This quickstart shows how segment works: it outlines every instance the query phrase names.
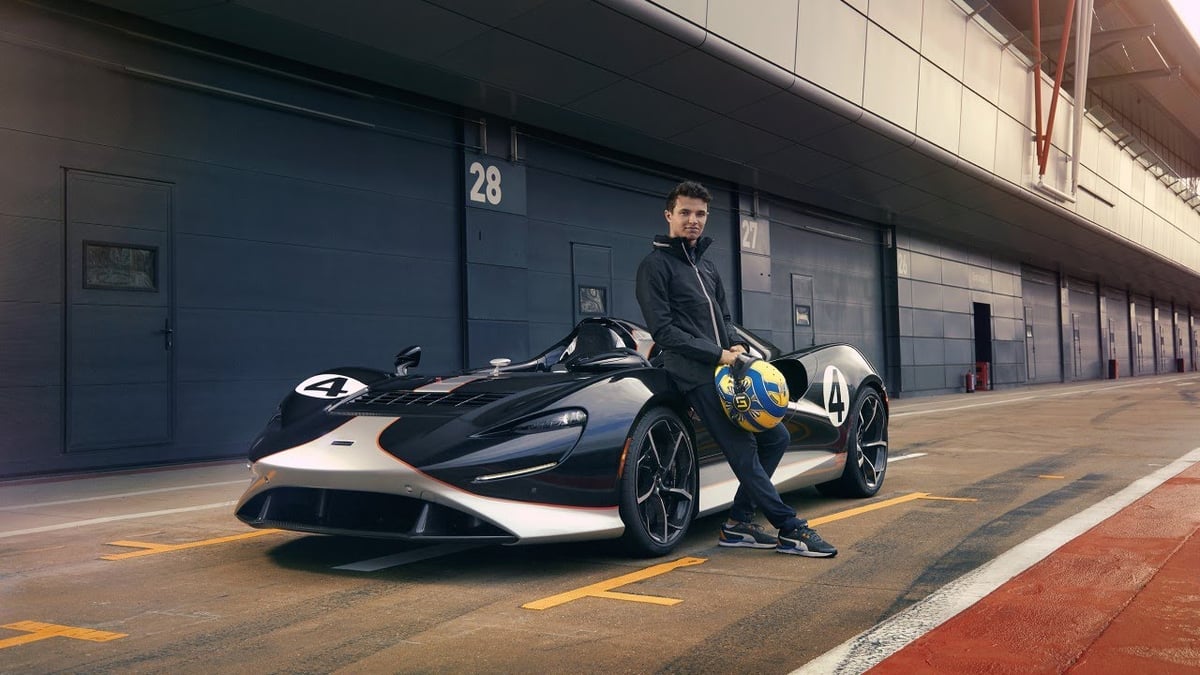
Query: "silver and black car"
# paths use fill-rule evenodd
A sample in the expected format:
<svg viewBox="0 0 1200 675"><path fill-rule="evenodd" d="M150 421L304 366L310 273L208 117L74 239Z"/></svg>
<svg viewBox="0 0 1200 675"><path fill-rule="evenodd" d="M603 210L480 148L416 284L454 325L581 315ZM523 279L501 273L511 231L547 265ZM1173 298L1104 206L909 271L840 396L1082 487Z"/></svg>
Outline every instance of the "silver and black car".
<svg viewBox="0 0 1200 675"><path fill-rule="evenodd" d="M520 363L498 357L489 368L440 375L415 373L421 348L411 347L398 354L394 371L346 367L330 369L302 380L285 398L249 451L253 481L236 506L237 517L251 526L318 533L436 542L467 541L518 544L621 538L634 555L666 555L682 540L695 517L729 506L738 484L720 451L657 362L658 353L646 328L618 318L587 318L546 351ZM825 344L786 354L750 332L738 329L754 355L770 360L787 378L790 400L785 422L793 441L773 477L781 492L811 486L831 495L870 497L881 488L888 460L888 398L884 384L868 360L853 345Z"/></svg>

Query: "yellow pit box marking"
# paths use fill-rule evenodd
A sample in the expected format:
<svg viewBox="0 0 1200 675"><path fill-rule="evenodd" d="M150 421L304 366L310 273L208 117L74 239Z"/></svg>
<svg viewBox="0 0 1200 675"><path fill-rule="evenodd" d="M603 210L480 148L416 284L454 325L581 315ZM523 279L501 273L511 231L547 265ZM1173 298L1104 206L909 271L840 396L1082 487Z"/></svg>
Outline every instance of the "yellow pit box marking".
<svg viewBox="0 0 1200 675"><path fill-rule="evenodd" d="M704 563L707 559L686 557L675 561L658 565L571 591L524 604L522 608L534 610L543 610L585 597L593 597L631 601L670 606L682 602L682 600L662 597L616 592L611 589L663 574L677 568ZM979 501L973 498L939 497L928 493L918 492L847 510L809 520L810 525L819 525L859 515L873 511L917 500L928 500L970 502Z"/></svg>
<svg viewBox="0 0 1200 675"><path fill-rule="evenodd" d="M912 501L925 500L974 502L979 500L972 498L940 497L928 493L918 492L902 496L820 517L808 520L811 527L855 516Z"/></svg>
<svg viewBox="0 0 1200 675"><path fill-rule="evenodd" d="M616 592L612 589L660 575L681 567L696 565L706 562L705 558L686 557L677 560L661 564L577 589L524 604L522 608L533 610L543 610L585 597L594 597L638 602L669 606L683 602L679 599L645 595Z"/></svg>
<svg viewBox="0 0 1200 675"><path fill-rule="evenodd" d="M653 604L670 605L682 603L681 599L638 595L613 591L619 587L670 572L674 569L699 564L709 559L701 557L683 557L676 561L667 562L598 583L521 605L521 609L548 609L582 598L607 598L613 601L627 601ZM913 494L892 498L857 508L848 509L809 520L809 525L818 525L839 520L908 502L920 500L931 500L953 502L978 502L970 497L937 497L926 492L913 492Z"/></svg>
<svg viewBox="0 0 1200 675"><path fill-rule="evenodd" d="M108 545L138 548L143 550L100 556L104 560L120 560L175 551L219 544L252 538L280 532L276 529L266 529L235 535L178 544L163 544L123 540L108 543Z"/></svg>
<svg viewBox="0 0 1200 675"><path fill-rule="evenodd" d="M2 628L26 632L28 634L4 639L0 639L0 649L7 648L55 637L62 637L97 642L105 642L126 637L126 634L32 621L21 621L0 626Z"/></svg>

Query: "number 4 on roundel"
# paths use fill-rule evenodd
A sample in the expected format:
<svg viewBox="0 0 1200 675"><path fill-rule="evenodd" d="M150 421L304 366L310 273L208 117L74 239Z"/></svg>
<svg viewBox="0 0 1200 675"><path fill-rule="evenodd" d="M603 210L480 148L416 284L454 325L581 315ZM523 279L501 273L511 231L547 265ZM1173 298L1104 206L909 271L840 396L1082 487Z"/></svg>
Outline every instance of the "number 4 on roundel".
<svg viewBox="0 0 1200 675"><path fill-rule="evenodd" d="M313 398L328 399L342 398L365 387L365 385L357 380L343 375L332 373L325 373L308 378L294 388L297 393Z"/></svg>
<svg viewBox="0 0 1200 675"><path fill-rule="evenodd" d="M823 397L825 410L832 424L839 427L843 424L846 418L849 405L848 400L848 387L844 376L836 366L829 365L825 370L823 377Z"/></svg>

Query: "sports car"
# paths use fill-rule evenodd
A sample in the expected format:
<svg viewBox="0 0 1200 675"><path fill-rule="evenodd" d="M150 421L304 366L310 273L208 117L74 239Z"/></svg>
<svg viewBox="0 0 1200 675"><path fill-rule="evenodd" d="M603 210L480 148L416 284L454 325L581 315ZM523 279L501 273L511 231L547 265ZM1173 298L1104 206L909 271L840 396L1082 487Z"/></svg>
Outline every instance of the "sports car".
<svg viewBox="0 0 1200 675"><path fill-rule="evenodd" d="M493 359L490 367L447 375L417 374L421 351L417 345L399 352L393 371L354 367L333 368L304 379L289 392L250 449L252 482L235 507L237 517L253 527L432 542L465 541L519 544L619 538L635 556L667 555L684 537L695 518L730 505L738 484L718 447L659 365L659 353L647 329L623 319L585 318L564 338L529 360ZM793 441L772 478L781 492L812 486L829 495L870 497L881 488L888 462L888 398L884 384L867 359L851 344L825 344L783 355L778 348L739 326L739 339L750 345L750 354L770 361L786 378L790 398L784 420Z"/></svg>

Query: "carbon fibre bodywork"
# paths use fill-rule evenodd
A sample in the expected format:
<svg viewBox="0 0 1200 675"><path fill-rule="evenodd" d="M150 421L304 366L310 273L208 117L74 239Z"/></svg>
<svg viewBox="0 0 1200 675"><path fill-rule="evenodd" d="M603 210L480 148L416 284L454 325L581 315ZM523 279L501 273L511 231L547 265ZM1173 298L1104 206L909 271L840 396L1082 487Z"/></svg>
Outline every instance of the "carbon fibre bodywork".
<svg viewBox="0 0 1200 675"><path fill-rule="evenodd" d="M585 319L567 336L541 354L521 363L493 362L493 367L442 377L393 373L365 368L335 368L306 379L286 397L250 450L254 479L234 510L249 525L321 533L436 541L459 540L525 543L620 537L629 527L662 528L668 542L694 517L729 505L738 484L706 431L683 402L664 370L653 365L656 356L649 334L632 322L608 318ZM852 345L824 345L782 356L774 346L747 332L743 334L753 351L771 360L785 376L792 399L784 422L792 433L792 446L774 476L781 491L810 485L832 486L852 472L847 467L847 446L858 446L852 408L867 389L882 403L873 413L876 446L872 495L881 482L886 464L886 393L877 372ZM655 438L638 423L649 417L668 420L675 434ZM621 482L643 481L627 491Z"/></svg>

